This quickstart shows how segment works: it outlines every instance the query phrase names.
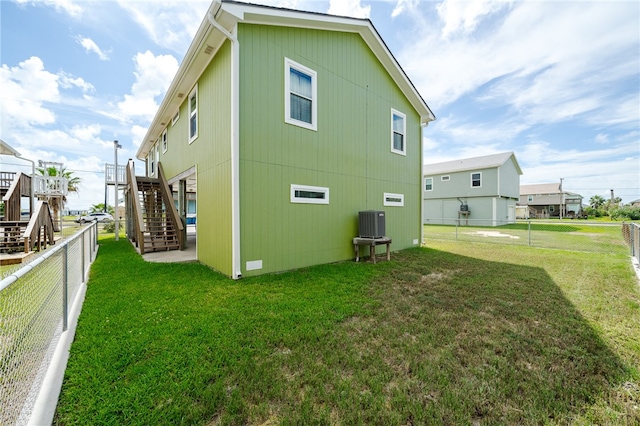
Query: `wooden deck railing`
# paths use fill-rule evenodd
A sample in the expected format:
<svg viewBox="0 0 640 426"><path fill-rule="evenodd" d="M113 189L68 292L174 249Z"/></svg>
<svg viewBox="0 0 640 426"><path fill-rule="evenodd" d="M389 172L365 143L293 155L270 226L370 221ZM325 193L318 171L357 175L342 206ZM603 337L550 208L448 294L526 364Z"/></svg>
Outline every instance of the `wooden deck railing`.
<svg viewBox="0 0 640 426"><path fill-rule="evenodd" d="M2 199L5 204L5 208L4 217L6 221L21 221L21 197L31 197L31 177L22 173L14 174L14 177L7 189L5 194ZM8 176L4 176L3 181L3 185L9 183L4 180L9 178ZM3 174L8 175L8 172L3 172Z"/></svg>
<svg viewBox="0 0 640 426"><path fill-rule="evenodd" d="M24 241L24 252L33 251L37 244L38 249L46 248L47 243L50 244L55 244L54 235L54 225L49 208L48 203L42 201L38 201L35 208L34 213L29 221L26 229L23 235Z"/></svg>

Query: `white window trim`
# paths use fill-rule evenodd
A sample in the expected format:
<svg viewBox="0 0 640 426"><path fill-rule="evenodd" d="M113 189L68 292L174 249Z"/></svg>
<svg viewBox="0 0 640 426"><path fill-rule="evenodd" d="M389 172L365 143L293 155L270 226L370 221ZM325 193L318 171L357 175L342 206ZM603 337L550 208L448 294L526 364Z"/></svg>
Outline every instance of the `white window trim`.
<svg viewBox="0 0 640 426"><path fill-rule="evenodd" d="M391 206L404 207L404 194L390 193L384 193L383 205L386 206ZM398 199L401 201L392 200L390 199Z"/></svg>
<svg viewBox="0 0 640 426"><path fill-rule="evenodd" d="M161 135L162 147L162 152L163 154L167 152L168 148L168 133L166 128Z"/></svg>
<svg viewBox="0 0 640 426"><path fill-rule="evenodd" d="M196 85L187 98L189 117L187 128L188 137L189 145L198 137L199 131L198 115L199 104L198 85ZM191 120L194 114L196 118L196 126L195 133L192 137L191 132ZM191 99L195 94L196 102L195 111L191 111Z"/></svg>
<svg viewBox="0 0 640 426"><path fill-rule="evenodd" d="M407 156L406 155L407 140L406 133L406 115L403 113L392 108L390 118L391 116L391 129L390 133L391 145L391 152L401 155ZM403 134L403 150L398 150L394 148L394 129L393 124L394 115L402 117L403 123L402 136Z"/></svg>
<svg viewBox="0 0 640 426"><path fill-rule="evenodd" d="M472 172L470 175L470 182L471 188L481 188L482 186L482 172ZM476 174L479 174L480 176L480 185L478 186L474 186L473 183L474 180L472 176Z"/></svg>
<svg viewBox="0 0 640 426"><path fill-rule="evenodd" d="M151 177L155 176L155 172L157 167L156 164L156 154L157 140L156 143L152 146L150 151L149 152L147 157L148 161L148 176Z"/></svg>
<svg viewBox="0 0 640 426"><path fill-rule="evenodd" d="M285 70L284 74L285 82L285 122L297 126L305 128L310 130L317 131L317 105L318 101L317 90L317 72L290 59L285 57ZM309 123L291 118L290 107L290 69L293 68L305 74L311 76L312 98L311 123Z"/></svg>
<svg viewBox="0 0 640 426"><path fill-rule="evenodd" d="M180 116L180 112L179 107L172 119L172 126L174 126L177 122L178 121Z"/></svg>
<svg viewBox="0 0 640 426"><path fill-rule="evenodd" d="M433 191L434 185L434 181L432 177L425 177L423 182L424 186L423 187L425 191ZM427 179L431 179L431 189L426 189L427 182Z"/></svg>
<svg viewBox="0 0 640 426"><path fill-rule="evenodd" d="M160 139L158 139L158 140L154 146L155 158L155 162L156 166L155 167L155 171L154 176L158 177L158 166L160 159L160 148L159 150L160 144Z"/></svg>
<svg viewBox="0 0 640 426"><path fill-rule="evenodd" d="M304 185L295 184L291 184L290 189L290 199L291 203L318 204L329 204L329 188L325 187L310 186ZM303 191L320 192L325 194L325 198L321 199L300 198L295 195L296 191Z"/></svg>
<svg viewBox="0 0 640 426"><path fill-rule="evenodd" d="M444 175L446 176L441 176L441 181L450 181L450 175Z"/></svg>

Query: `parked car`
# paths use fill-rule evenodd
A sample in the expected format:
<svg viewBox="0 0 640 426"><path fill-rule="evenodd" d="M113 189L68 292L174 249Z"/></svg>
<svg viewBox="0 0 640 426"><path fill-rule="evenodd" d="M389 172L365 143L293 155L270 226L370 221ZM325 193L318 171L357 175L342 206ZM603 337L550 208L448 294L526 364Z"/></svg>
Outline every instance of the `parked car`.
<svg viewBox="0 0 640 426"><path fill-rule="evenodd" d="M95 212L87 215L81 216L74 221L76 222L81 223L92 222L90 221L107 222L115 220L112 215L107 213L101 212Z"/></svg>

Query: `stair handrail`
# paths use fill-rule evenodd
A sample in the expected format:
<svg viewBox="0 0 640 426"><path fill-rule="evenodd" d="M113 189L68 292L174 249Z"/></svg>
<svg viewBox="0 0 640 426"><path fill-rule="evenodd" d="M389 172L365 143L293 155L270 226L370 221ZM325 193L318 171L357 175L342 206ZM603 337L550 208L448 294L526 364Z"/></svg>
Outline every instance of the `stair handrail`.
<svg viewBox="0 0 640 426"><path fill-rule="evenodd" d="M130 189L130 195L135 221L136 239L142 253L144 253L144 239L143 235L146 230L146 226L144 222L142 212L136 175L135 174L135 168L133 160L129 160L126 169L127 179Z"/></svg>
<svg viewBox="0 0 640 426"><path fill-rule="evenodd" d="M177 229L178 239L181 249L184 248L184 234L183 236L184 227L174 202L172 193L167 182L161 162L158 162L157 166L158 176L165 204L167 207L167 212L171 217L172 221L176 224Z"/></svg>
<svg viewBox="0 0 640 426"><path fill-rule="evenodd" d="M24 244L24 252L27 253L33 249L34 243L37 235L39 237L40 230L43 226L45 229L45 244L55 244L54 235L54 226L49 207L47 202L43 201L38 201L33 213L23 234Z"/></svg>
<svg viewBox="0 0 640 426"><path fill-rule="evenodd" d="M5 202L5 220L12 221L21 221L21 198L23 195L30 196L30 189L31 177L19 171L15 176L6 193L1 200Z"/></svg>

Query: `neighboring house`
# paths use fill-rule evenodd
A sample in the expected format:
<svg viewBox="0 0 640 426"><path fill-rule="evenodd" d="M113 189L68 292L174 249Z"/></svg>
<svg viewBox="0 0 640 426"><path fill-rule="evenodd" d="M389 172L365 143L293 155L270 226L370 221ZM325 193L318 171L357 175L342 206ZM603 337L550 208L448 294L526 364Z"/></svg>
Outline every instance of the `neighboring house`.
<svg viewBox="0 0 640 426"><path fill-rule="evenodd" d="M634 200L629 203L630 206L635 207L640 207L640 199L636 199L638 200Z"/></svg>
<svg viewBox="0 0 640 426"><path fill-rule="evenodd" d="M496 226L514 222L516 205L519 195L521 169L513 152L506 152L497 154L425 165L423 187L423 223L428 224L453 224L458 223L485 226Z"/></svg>
<svg viewBox="0 0 640 426"><path fill-rule="evenodd" d="M160 167L178 197L178 213L185 221L187 214L186 193L191 193L196 211L197 260L233 278L286 270L354 258L352 239L358 232L358 211L383 209L386 213L386 235L393 239L393 251L419 245L421 233L422 128L436 118L386 46L369 20L342 17L227 1L213 1L137 153L137 158L145 160L148 177L157 176Z"/></svg>
<svg viewBox="0 0 640 426"><path fill-rule="evenodd" d="M524 185L520 186L520 199L518 204L521 206L526 206L528 210L527 218L541 218L564 217L574 218L582 215L582 203L583 197L579 194L574 193L562 190L560 183L549 183L543 184Z"/></svg>

